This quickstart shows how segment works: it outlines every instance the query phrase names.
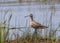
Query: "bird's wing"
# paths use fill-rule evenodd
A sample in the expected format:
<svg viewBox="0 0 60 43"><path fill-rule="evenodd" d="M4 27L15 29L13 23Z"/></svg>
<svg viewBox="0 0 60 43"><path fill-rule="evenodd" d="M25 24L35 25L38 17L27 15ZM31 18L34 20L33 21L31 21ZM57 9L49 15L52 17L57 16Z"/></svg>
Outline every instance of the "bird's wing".
<svg viewBox="0 0 60 43"><path fill-rule="evenodd" d="M32 23L36 26L41 26L41 24L35 21Z"/></svg>
<svg viewBox="0 0 60 43"><path fill-rule="evenodd" d="M46 26L42 25L39 23L35 21L32 23L35 27L36 26L40 28L49 28Z"/></svg>

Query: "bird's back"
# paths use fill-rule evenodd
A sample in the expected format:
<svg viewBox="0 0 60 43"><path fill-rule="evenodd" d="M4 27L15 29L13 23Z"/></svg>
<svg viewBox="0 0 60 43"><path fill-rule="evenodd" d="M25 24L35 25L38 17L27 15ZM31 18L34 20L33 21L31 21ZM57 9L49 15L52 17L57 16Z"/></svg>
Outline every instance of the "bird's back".
<svg viewBox="0 0 60 43"><path fill-rule="evenodd" d="M42 25L39 23L35 21L30 21L31 28L32 27L36 29L43 29L48 27Z"/></svg>

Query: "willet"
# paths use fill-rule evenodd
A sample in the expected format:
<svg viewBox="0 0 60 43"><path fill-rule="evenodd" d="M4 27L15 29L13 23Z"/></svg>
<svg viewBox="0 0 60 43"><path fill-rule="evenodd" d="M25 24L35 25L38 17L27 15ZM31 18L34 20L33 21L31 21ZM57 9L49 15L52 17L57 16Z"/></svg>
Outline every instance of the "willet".
<svg viewBox="0 0 60 43"><path fill-rule="evenodd" d="M35 29L35 33L37 33L37 29L43 29L48 28L48 27L41 24L37 22L33 19L33 14L29 14L29 15L24 17L28 17L29 16L30 18L30 26L34 28Z"/></svg>

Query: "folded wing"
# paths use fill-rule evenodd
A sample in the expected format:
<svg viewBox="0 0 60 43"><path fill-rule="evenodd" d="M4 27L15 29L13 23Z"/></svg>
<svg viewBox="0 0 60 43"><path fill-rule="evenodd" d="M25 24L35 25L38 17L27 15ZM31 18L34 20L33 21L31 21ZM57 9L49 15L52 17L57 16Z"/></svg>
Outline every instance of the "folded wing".
<svg viewBox="0 0 60 43"><path fill-rule="evenodd" d="M34 20L31 24L32 27L38 29L44 29L49 27L42 25L39 23L35 21Z"/></svg>

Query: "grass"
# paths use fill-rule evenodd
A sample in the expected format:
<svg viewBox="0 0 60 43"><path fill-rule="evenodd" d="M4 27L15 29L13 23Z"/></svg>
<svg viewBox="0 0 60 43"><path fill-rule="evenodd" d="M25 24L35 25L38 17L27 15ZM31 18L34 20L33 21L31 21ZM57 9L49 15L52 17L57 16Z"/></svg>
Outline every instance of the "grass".
<svg viewBox="0 0 60 43"><path fill-rule="evenodd" d="M8 40L3 40L6 42L4 43L56 43L60 43L60 39L56 41L56 39L54 37L53 39L54 35L52 38L47 37L46 39L46 37L44 38L40 37L40 34L34 35L31 36L28 32L25 37L24 35L21 37L17 37L18 39L13 40L9 40L10 41L8 42ZM11 14L8 21L9 24L10 22L10 21L12 17L12 15ZM7 37L9 30L9 28L7 33L7 34L3 36L4 35L2 35L4 38L6 36ZM0 43L1 43L1 36L0 34ZM8 23L8 28L9 26L9 25ZM2 34L3 32L0 32ZM44 2L45 2L45 1L44 0ZM7 38L5 38L5 39L6 39Z"/></svg>
<svg viewBox="0 0 60 43"><path fill-rule="evenodd" d="M54 43L55 39L53 40L50 39L52 38L43 38L39 36L39 34L36 36L32 35L34 36L32 36L28 34L27 33L25 37L21 36L23 37L18 37L18 39L8 41L11 43ZM6 43L8 43L7 40Z"/></svg>

